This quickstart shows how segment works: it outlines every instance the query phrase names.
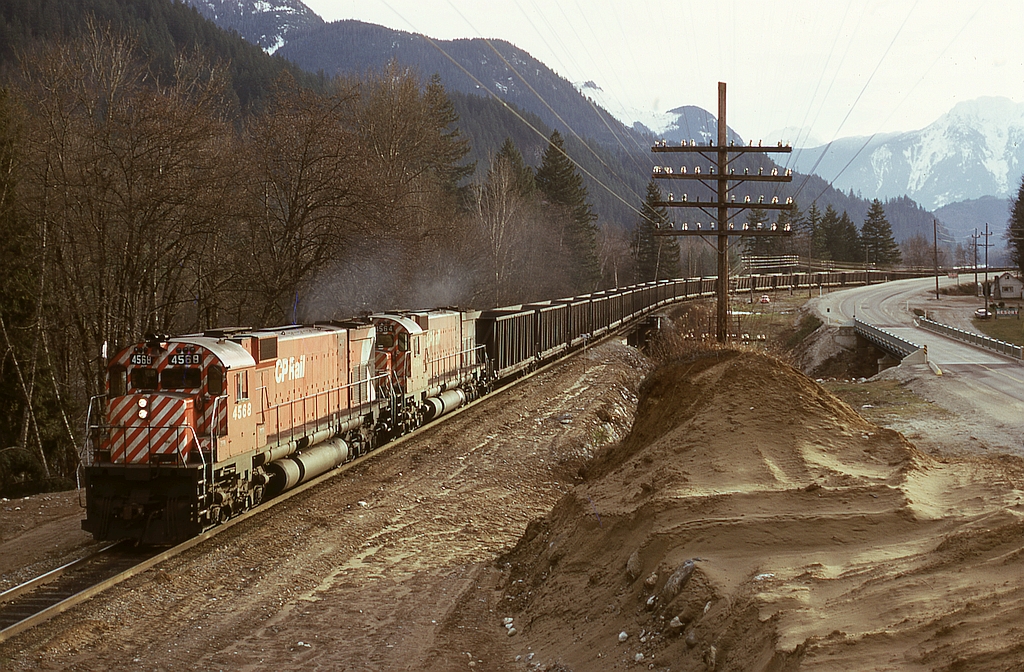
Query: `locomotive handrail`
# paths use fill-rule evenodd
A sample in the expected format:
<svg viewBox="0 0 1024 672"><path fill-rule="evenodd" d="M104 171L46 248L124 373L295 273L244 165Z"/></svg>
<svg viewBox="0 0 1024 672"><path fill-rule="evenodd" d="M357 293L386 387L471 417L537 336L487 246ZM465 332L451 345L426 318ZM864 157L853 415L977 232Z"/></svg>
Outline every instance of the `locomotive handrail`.
<svg viewBox="0 0 1024 672"><path fill-rule="evenodd" d="M152 436L154 432L173 430L177 440L182 432L191 433L191 443L195 448L205 472L206 462L201 443L195 429L192 425L147 425L140 427L128 425L119 425L102 424L93 426L93 429L125 429L144 430L147 436L146 455L150 458L154 455L152 445ZM176 439L174 454L179 458L182 466L187 466L187 461L183 453L191 451L183 451ZM186 438L186 446L190 445ZM124 442L123 437L120 442Z"/></svg>
<svg viewBox="0 0 1024 672"><path fill-rule="evenodd" d="M273 411L275 415L275 427L276 431L274 435L278 437L278 442L282 441L281 430L281 410L285 407L289 407L292 419L295 419L295 406L300 403L303 422L297 425L293 422L291 426L298 426L307 427L305 420L308 414L307 402L312 399L314 403L312 410L315 417L312 421L313 430L319 430L322 424L331 425L330 413L321 419L317 412L317 400L325 397L325 409L330 410L330 395L335 394L340 402L341 392L359 385L365 385L369 386L386 377L385 372L374 376L347 383L338 387L333 388L269 406L264 410L268 414ZM373 402L372 395L368 395L366 403ZM348 410L353 411L350 402Z"/></svg>
<svg viewBox="0 0 1024 672"><path fill-rule="evenodd" d="M99 399L105 399L108 394L94 395L90 398L87 410L85 434L83 442L82 450L85 456L88 457L89 465L94 462L92 453L89 449L89 445L92 441L91 437L93 429L97 429L101 426L93 426L91 423L92 411L94 402ZM79 454L79 464L81 465L83 461L83 455Z"/></svg>
<svg viewBox="0 0 1024 672"><path fill-rule="evenodd" d="M467 354L471 355L483 351L483 346L479 345L471 348L463 349L456 353L448 354L433 358L426 359L425 363L429 369L428 381L432 385L439 381L447 381L457 378L461 378L462 374L475 368L479 364L475 363L465 363ZM459 362L454 371L437 366L438 363L446 362L459 357Z"/></svg>
<svg viewBox="0 0 1024 672"><path fill-rule="evenodd" d="M204 477L203 481L204 485L204 490L203 495L205 495L206 485L206 476L207 468L205 457L203 453L202 447L195 429L192 425L187 425L186 428L192 433L193 437L203 470ZM183 467L188 465L179 449L178 456L181 458ZM213 448L211 444L211 459L213 456Z"/></svg>

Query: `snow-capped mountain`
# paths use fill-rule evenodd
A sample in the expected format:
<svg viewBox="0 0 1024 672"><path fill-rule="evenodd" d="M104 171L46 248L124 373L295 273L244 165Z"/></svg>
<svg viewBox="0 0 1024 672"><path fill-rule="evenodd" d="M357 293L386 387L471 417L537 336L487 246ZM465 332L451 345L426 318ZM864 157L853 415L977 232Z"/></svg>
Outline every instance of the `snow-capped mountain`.
<svg viewBox="0 0 1024 672"><path fill-rule="evenodd" d="M247 41L258 45L266 52L272 54L284 45L289 35L298 30L323 25L323 20L299 0L185 0L203 16L226 30L234 30Z"/></svg>
<svg viewBox="0 0 1024 672"><path fill-rule="evenodd" d="M889 198L907 195L931 210L952 203L989 196L1003 198L1016 193L1024 167L1024 105L999 97L984 97L960 103L932 124L921 130L866 138L844 138L822 147L803 149L796 153L794 169L808 173L817 162L814 172L833 183L836 188L858 192L866 198Z"/></svg>
<svg viewBox="0 0 1024 672"><path fill-rule="evenodd" d="M608 112L626 126L631 127L639 132L651 134L660 139L671 141L694 140L701 144L705 144L709 141L717 141L717 116L697 106L681 106L663 113L656 113L629 107L606 93L599 85L592 81L574 84L581 94ZM743 145L743 139L730 127L727 132L729 141Z"/></svg>

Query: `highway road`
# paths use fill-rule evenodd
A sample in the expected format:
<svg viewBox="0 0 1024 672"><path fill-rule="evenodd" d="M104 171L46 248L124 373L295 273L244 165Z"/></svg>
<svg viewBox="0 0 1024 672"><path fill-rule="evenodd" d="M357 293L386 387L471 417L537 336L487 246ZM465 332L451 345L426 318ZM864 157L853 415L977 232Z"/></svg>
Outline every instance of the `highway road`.
<svg viewBox="0 0 1024 672"><path fill-rule="evenodd" d="M944 374L940 377L924 369L917 375L922 378L935 378L918 387L924 396L958 414L967 422L986 422L1003 428L1012 438L1007 441L1019 454L1024 441L1024 366L1017 360L981 349L913 326L914 308L947 315L936 320L962 327L968 323L971 312L978 306L973 299L965 300L942 295L935 300L935 278L922 278L836 291L814 299L809 305L822 318L834 324L848 322L854 317L895 334L913 343L927 347L929 360ZM949 278L940 278L940 287L955 283ZM962 313L955 320L948 317L954 312Z"/></svg>

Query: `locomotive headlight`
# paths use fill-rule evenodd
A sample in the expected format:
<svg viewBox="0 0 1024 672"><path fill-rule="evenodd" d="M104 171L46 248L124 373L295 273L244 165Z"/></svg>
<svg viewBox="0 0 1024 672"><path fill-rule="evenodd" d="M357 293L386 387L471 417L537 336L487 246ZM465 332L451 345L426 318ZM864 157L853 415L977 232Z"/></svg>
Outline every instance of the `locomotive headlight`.
<svg viewBox="0 0 1024 672"><path fill-rule="evenodd" d="M146 408L148 404L148 400L144 398L140 398L137 403L138 403L139 408L142 409Z"/></svg>
<svg viewBox="0 0 1024 672"><path fill-rule="evenodd" d="M148 416L148 412L145 408L141 408L138 412L138 418L142 420L146 419Z"/></svg>

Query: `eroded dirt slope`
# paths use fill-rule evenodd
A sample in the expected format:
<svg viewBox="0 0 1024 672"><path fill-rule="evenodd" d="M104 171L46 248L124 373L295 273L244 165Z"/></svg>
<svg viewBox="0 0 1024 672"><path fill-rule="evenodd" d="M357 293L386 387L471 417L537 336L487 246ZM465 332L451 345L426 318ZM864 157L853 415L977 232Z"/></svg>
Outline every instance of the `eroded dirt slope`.
<svg viewBox="0 0 1024 672"><path fill-rule="evenodd" d="M482 600L512 619L522 651L529 647L541 669L780 670L873 670L1018 669L1024 653L1024 634L1018 619L1024 608L1024 509L1020 498L1024 475L1020 459L966 457L942 461L922 454L896 432L873 426L801 373L764 356L733 351L677 362L660 370L643 386L636 425L630 436L589 467L586 482L576 486L497 564L491 584L466 596L465 609ZM452 619L442 634L456 642L464 620Z"/></svg>

